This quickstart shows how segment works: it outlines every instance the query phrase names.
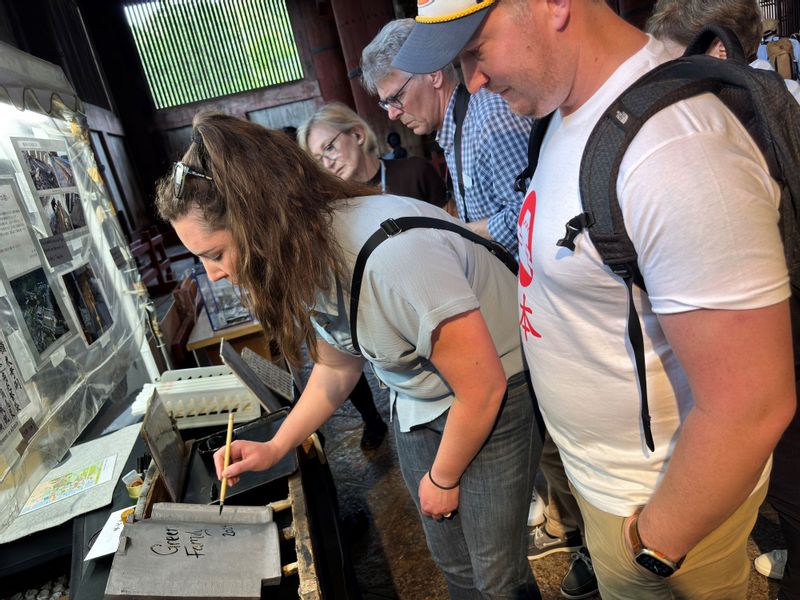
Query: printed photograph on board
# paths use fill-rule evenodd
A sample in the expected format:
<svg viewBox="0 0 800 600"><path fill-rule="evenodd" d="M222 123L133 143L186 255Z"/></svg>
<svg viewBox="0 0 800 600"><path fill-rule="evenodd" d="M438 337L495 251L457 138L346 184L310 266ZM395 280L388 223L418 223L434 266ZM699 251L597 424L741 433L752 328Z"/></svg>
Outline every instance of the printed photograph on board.
<svg viewBox="0 0 800 600"><path fill-rule="evenodd" d="M44 191L54 189L58 189L60 186L55 170L50 160L50 152L43 150L22 150L21 152L24 162L34 186L37 191Z"/></svg>
<svg viewBox="0 0 800 600"><path fill-rule="evenodd" d="M71 188L76 186L74 173L66 150L44 150L22 149L21 155L27 168L34 186L37 191Z"/></svg>
<svg viewBox="0 0 800 600"><path fill-rule="evenodd" d="M64 194L65 198L65 203L74 227L76 229L86 226L86 221L83 209L81 198L79 194L75 192L69 192Z"/></svg>
<svg viewBox="0 0 800 600"><path fill-rule="evenodd" d="M91 265L87 264L63 276L64 283L86 340L89 346L102 336L111 326L113 322L108 305L102 292L100 284Z"/></svg>
<svg viewBox="0 0 800 600"><path fill-rule="evenodd" d="M76 175L69 154L66 141L62 139L17 138L12 136L11 140L16 152L17 157L31 189L41 208L41 216L44 222L50 229L53 236L80 229L87 225L76 180Z"/></svg>
<svg viewBox="0 0 800 600"><path fill-rule="evenodd" d="M59 151L49 151L49 159L59 184L58 188L71 188L76 186L75 177L66 149Z"/></svg>
<svg viewBox="0 0 800 600"><path fill-rule="evenodd" d="M85 217L83 211L79 194L75 193L64 193L66 194L46 195L40 196L40 200L46 219L51 231L52 235L62 234L82 227L86 225Z"/></svg>
<svg viewBox="0 0 800 600"><path fill-rule="evenodd" d="M15 299L21 311L22 320L27 328L37 355L45 354L60 339L69 332L69 326L41 267L31 272L11 280L10 285Z"/></svg>

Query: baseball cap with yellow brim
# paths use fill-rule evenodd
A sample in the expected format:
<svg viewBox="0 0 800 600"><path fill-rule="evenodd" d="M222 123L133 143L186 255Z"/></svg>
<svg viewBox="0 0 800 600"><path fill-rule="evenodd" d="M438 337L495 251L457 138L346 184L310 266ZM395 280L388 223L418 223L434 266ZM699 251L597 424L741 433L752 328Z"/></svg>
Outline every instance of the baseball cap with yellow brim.
<svg viewBox="0 0 800 600"><path fill-rule="evenodd" d="M410 73L430 73L440 70L453 61L460 51L465 47L488 13L488 9L495 4L497 0L418 0L418 14L413 30L392 62L392 67Z"/></svg>

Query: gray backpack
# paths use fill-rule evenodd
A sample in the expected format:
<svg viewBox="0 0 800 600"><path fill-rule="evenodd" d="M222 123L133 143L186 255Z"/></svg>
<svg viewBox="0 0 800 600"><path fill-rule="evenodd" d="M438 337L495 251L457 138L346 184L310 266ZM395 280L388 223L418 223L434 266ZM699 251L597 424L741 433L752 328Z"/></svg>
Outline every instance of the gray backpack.
<svg viewBox="0 0 800 600"><path fill-rule="evenodd" d="M620 165L627 148L642 126L651 116L673 103L708 92L716 94L742 123L764 154L771 175L781 187L780 224L794 302L800 297L800 214L800 106L788 91L782 78L775 72L751 68L747 65L739 39L729 29L713 26L701 31L682 57L660 65L637 80L614 101L597 123L586 144L580 168L580 191L583 211L566 223L566 235L556 244L574 250L577 235L586 230L607 267L622 279L628 290L628 335L634 355L641 400L641 418L646 444L654 451L648 406L642 330L633 301L633 284L647 291L638 266L636 250L626 231L616 189ZM540 148L550 117L535 122L529 141L529 164L517 179L516 188L524 190L537 165ZM722 39L727 51L727 60L706 56L705 51L716 38ZM795 338L795 354L800 349Z"/></svg>

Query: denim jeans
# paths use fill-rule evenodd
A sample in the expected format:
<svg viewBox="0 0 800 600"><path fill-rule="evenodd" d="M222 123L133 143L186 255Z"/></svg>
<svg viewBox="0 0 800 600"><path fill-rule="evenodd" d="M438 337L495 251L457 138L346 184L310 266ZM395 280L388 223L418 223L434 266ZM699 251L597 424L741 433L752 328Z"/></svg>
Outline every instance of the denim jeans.
<svg viewBox="0 0 800 600"><path fill-rule="evenodd" d="M534 424L532 402L523 375L519 374L509 379L507 391L494 429L461 478L459 506L452 519L437 521L420 514L428 546L434 560L444 573L451 598L459 600L500 599L539 599L540 595L526 557L527 541L526 525L534 475L541 450L541 444ZM404 433L400 431L397 417L393 419L400 466L407 487L419 510L418 485L433 463L448 416L447 412L434 420Z"/></svg>

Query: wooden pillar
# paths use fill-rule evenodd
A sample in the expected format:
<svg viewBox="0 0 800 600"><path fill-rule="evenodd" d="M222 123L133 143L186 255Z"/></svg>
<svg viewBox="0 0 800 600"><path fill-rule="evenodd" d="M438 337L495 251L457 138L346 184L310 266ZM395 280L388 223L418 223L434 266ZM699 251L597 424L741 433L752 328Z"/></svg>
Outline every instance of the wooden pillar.
<svg viewBox="0 0 800 600"><path fill-rule="evenodd" d="M336 0L332 5L345 64L348 74L354 74L359 67L362 50L375 36L386 23L395 18L392 0ZM367 94L361 85L360 81L357 77L349 80L357 112L373 126L380 141L384 141L389 128L388 119L384 111L377 106L377 98Z"/></svg>
<svg viewBox="0 0 800 600"><path fill-rule="evenodd" d="M298 19L292 19L296 32L304 37L313 71L313 76L317 79L324 102L339 101L355 109L355 104L351 87L348 83L346 66L331 4L328 0L304 0L297 4L297 9L293 7L293 2L288 3L291 11L297 10Z"/></svg>

